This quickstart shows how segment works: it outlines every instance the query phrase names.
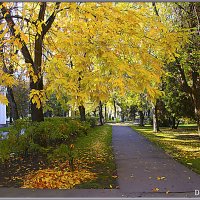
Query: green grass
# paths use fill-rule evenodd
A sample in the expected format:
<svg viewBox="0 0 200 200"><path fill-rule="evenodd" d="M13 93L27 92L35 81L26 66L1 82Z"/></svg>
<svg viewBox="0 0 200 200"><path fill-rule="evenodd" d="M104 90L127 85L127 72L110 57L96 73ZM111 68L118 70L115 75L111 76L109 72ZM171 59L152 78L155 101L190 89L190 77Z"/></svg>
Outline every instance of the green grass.
<svg viewBox="0 0 200 200"><path fill-rule="evenodd" d="M0 134L1 132L5 132L9 131L10 127L1 127L0 130Z"/></svg>
<svg viewBox="0 0 200 200"><path fill-rule="evenodd" d="M160 147L167 153L175 159L177 160L194 171L200 174L200 138L197 132L197 127L194 125L181 125L177 130L173 130L169 128L161 128L161 132L155 133L153 133L152 128L152 126L138 127L140 126L132 126L132 128Z"/></svg>
<svg viewBox="0 0 200 200"><path fill-rule="evenodd" d="M116 168L111 144L112 140L112 126L106 125L102 126L99 126L91 129L87 136L85 136L79 137L75 143L76 159L80 160L80 167L88 170L97 174L97 178L88 182L83 183L75 187L78 188L97 188L95 189L104 188L116 188L117 184L116 179Z"/></svg>

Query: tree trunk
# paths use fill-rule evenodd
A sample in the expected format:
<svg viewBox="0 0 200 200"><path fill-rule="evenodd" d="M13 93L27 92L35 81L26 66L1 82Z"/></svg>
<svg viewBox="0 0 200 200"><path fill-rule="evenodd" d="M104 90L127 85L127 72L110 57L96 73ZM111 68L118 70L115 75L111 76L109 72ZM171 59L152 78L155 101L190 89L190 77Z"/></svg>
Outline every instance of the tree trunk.
<svg viewBox="0 0 200 200"><path fill-rule="evenodd" d="M178 128L180 121L181 120L178 120L175 128L176 130Z"/></svg>
<svg viewBox="0 0 200 200"><path fill-rule="evenodd" d="M13 120L12 114L13 114L11 110L11 105L10 107L10 113L9 111L10 115L10 118L9 123L12 124Z"/></svg>
<svg viewBox="0 0 200 200"><path fill-rule="evenodd" d="M144 124L144 113L141 111L139 111L140 119L140 126L142 126L143 128Z"/></svg>
<svg viewBox="0 0 200 200"><path fill-rule="evenodd" d="M86 121L85 108L82 104L81 106L79 106L80 120L82 121Z"/></svg>
<svg viewBox="0 0 200 200"><path fill-rule="evenodd" d="M197 87L193 88L192 87L193 94L192 96L193 100L195 109L196 121L197 121L198 133L200 136L200 87L195 86Z"/></svg>
<svg viewBox="0 0 200 200"><path fill-rule="evenodd" d="M123 110L121 113L121 122L125 122L125 116Z"/></svg>
<svg viewBox="0 0 200 200"><path fill-rule="evenodd" d="M131 116L133 123L135 120L136 115L136 111L135 107L131 106L130 114L130 118Z"/></svg>
<svg viewBox="0 0 200 200"><path fill-rule="evenodd" d="M41 104L40 108L35 107L37 106L36 104L32 102L32 98L31 100L31 117L32 121L36 121L39 122L44 121L43 109L42 102L40 102ZM30 81L30 89L33 90L31 89L39 90L43 90L43 81L41 77L40 80L35 83L34 83L32 79Z"/></svg>
<svg viewBox="0 0 200 200"><path fill-rule="evenodd" d="M104 117L106 123L107 120L107 108L105 103L105 110Z"/></svg>
<svg viewBox="0 0 200 200"><path fill-rule="evenodd" d="M34 62L33 67L32 65L34 71L34 75L37 76L37 80L35 83L32 76L30 76L30 89L33 90L31 89L42 91L43 89L43 79L41 66L42 64L42 59L43 43L44 35L39 33L37 33L35 39L34 58ZM32 121L37 121L39 122L44 121L44 117L43 110L42 102L40 100L40 108L37 108L37 104L33 103L31 98L31 115ZM46 5L44 2L40 7L39 16L39 20L42 21L44 20Z"/></svg>
<svg viewBox="0 0 200 200"><path fill-rule="evenodd" d="M198 118L197 121L198 133L200 137L200 118Z"/></svg>
<svg viewBox="0 0 200 200"><path fill-rule="evenodd" d="M101 100L99 103L99 115L100 125L103 125L104 123L103 115L102 108L103 106Z"/></svg>
<svg viewBox="0 0 200 200"><path fill-rule="evenodd" d="M116 121L117 113L116 106L116 102L113 98L114 111L114 117Z"/></svg>
<svg viewBox="0 0 200 200"><path fill-rule="evenodd" d="M154 104L152 108L153 116L153 132L159 132L160 131L159 128L158 120L157 105L157 99L154 107Z"/></svg>
<svg viewBox="0 0 200 200"><path fill-rule="evenodd" d="M7 88L7 97L9 102L10 108L10 113L12 113L12 117L14 121L18 119L19 119L19 115L16 102L14 98L14 96L12 88L8 87Z"/></svg>
<svg viewBox="0 0 200 200"><path fill-rule="evenodd" d="M175 129L176 125L176 119L174 115L172 118L172 123L171 128L174 129Z"/></svg>

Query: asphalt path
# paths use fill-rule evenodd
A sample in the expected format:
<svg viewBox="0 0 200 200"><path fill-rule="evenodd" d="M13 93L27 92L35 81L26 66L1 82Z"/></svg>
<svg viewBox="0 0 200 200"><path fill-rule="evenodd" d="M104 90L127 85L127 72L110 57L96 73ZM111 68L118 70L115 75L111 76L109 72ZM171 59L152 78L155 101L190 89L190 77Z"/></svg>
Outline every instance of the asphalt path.
<svg viewBox="0 0 200 200"><path fill-rule="evenodd" d="M153 144L145 138L127 126L113 126L113 146L115 154L118 175L119 177L118 181L122 193L129 197L134 197L138 195L148 197L152 196L165 197L169 196L178 197L195 197L195 190L200 190L200 176L187 168L173 159L168 155L161 149Z"/></svg>

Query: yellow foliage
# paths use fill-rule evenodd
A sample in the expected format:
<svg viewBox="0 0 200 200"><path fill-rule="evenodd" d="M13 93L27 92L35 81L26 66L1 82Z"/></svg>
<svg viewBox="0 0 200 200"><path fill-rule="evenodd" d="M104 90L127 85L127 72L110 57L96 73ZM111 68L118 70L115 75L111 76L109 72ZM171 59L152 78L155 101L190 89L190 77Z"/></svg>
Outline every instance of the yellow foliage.
<svg viewBox="0 0 200 200"><path fill-rule="evenodd" d="M30 91L30 95L29 96L33 104L36 104L36 107L39 109L40 108L42 103L45 99L44 91L42 90L37 90L33 89Z"/></svg>
<svg viewBox="0 0 200 200"><path fill-rule="evenodd" d="M181 48L181 44L187 41L188 30L181 31L171 27L171 23L161 17L155 16L151 3L99 3L95 2L91 3L83 3L79 4L75 2L68 3L63 1L60 6L61 11L58 14L50 30L44 38L44 45L43 53L44 57L42 65L42 75L44 75L45 89L48 94L55 93L58 99L61 101L63 96L68 96L72 104L79 105L88 102L108 101L115 90L122 96L133 90L136 93L148 92L148 97L154 99L158 94L158 87L163 71L163 67L164 63L173 61L177 55L177 50ZM19 14L22 16L22 20L29 19L30 21L23 24L23 30L21 30L21 23L17 23L14 27L17 38L10 38L3 41L10 46L14 45L15 50L22 48L22 44L26 43L32 57L34 58L34 53L35 39L43 32L43 25L46 25L48 17L54 12L55 4L49 2L46 8L45 19L44 21L37 20L40 7L37 3L24 2ZM33 90L30 94L31 101L37 104L38 109L44 100L44 91L37 91ZM30 76L35 84L41 75L34 71L31 65L26 65L26 73ZM4 29L0 35L0 39L4 37L8 31L4 24L0 24L0 28ZM12 62L19 64L22 57L20 55L11 57ZM4 3L3 5L7 7L12 7L14 3ZM9 85L11 81L7 78L3 85ZM161 9L165 6L159 5Z"/></svg>
<svg viewBox="0 0 200 200"><path fill-rule="evenodd" d="M4 97L4 95L0 93L0 104L4 104L8 105L8 100L7 99L5 95Z"/></svg>

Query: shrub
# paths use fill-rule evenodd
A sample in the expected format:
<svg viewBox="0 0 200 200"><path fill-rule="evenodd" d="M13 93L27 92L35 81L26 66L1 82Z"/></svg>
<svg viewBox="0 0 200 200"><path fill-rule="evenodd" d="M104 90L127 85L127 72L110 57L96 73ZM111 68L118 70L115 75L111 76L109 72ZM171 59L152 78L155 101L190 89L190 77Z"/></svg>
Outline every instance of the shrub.
<svg viewBox="0 0 200 200"><path fill-rule="evenodd" d="M54 149L52 153L48 155L48 159L51 160L66 161L68 159L68 155L69 149L67 145L62 144L59 146L55 149Z"/></svg>
<svg viewBox="0 0 200 200"><path fill-rule="evenodd" d="M87 121L90 125L90 127L95 127L98 123L98 118L96 117L91 117L87 119Z"/></svg>
<svg viewBox="0 0 200 200"><path fill-rule="evenodd" d="M48 155L48 160L53 161L57 160L58 161L64 162L68 160L69 161L69 165L72 171L74 170L74 161L75 155L74 146L73 144L67 145L62 144L54 150L53 151L52 153Z"/></svg>
<svg viewBox="0 0 200 200"><path fill-rule="evenodd" d="M65 154L64 146L69 145L79 136L83 134L87 134L87 133L90 128L90 124L87 122L81 122L80 120L61 118L49 118L42 122L31 122L27 120L16 120L12 127L10 129L7 139L3 140L4 142L0 144L0 149L4 149L0 153L0 157L1 161L9 159L10 152L15 154L27 157L29 155L42 155L46 156L49 154L53 153L52 155L58 154L59 157Z"/></svg>
<svg viewBox="0 0 200 200"><path fill-rule="evenodd" d="M11 151L10 146L7 140L4 140L0 142L0 162L3 163L7 161L10 157Z"/></svg>

